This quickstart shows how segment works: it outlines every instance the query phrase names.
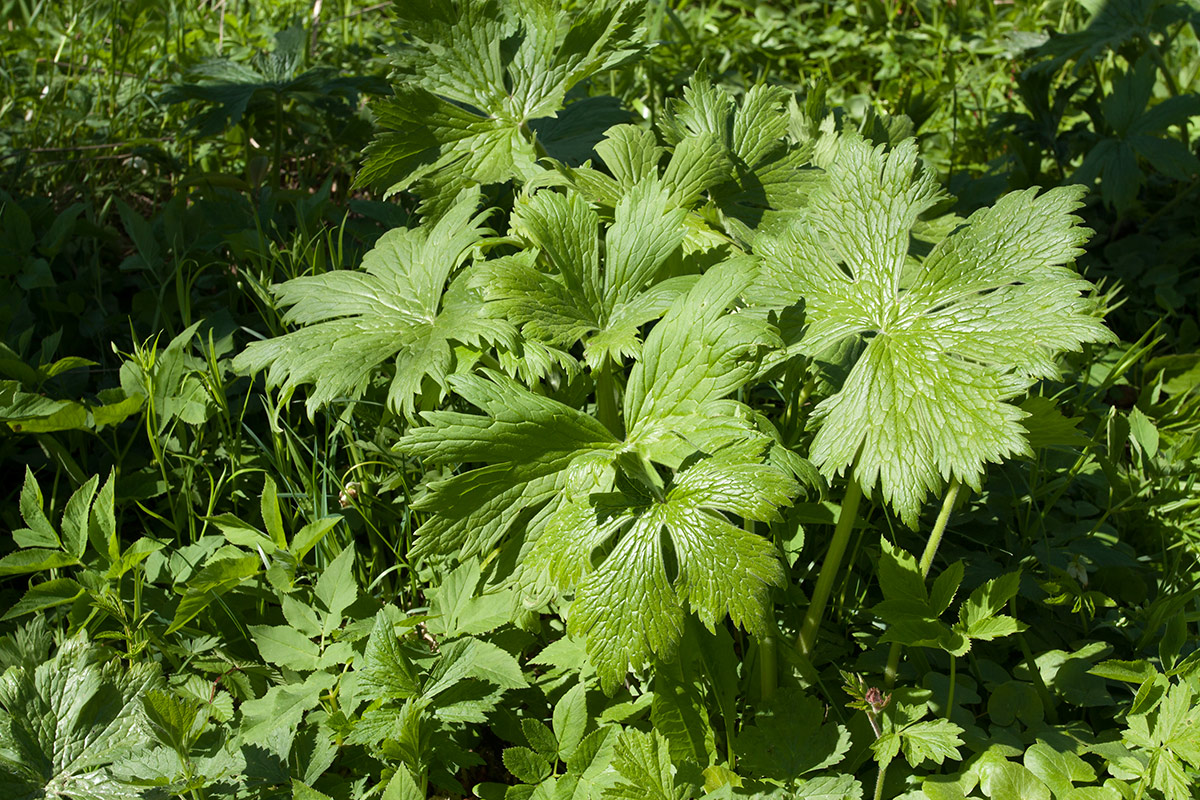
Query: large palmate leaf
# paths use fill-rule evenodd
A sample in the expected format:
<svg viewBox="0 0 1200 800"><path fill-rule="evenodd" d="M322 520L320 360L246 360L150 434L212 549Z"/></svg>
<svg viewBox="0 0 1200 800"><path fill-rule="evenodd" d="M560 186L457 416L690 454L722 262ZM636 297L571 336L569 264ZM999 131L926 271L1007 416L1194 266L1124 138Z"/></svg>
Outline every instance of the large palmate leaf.
<svg viewBox="0 0 1200 800"><path fill-rule="evenodd" d="M741 101L711 84L703 71L697 73L678 101L670 103L659 126L663 145L653 131L630 124L611 127L595 148L608 173L589 167L565 170L565 174L590 201L611 209L639 182L658 177L668 190L672 206L689 212L684 218L686 248L705 250L728 243L730 235L740 242L748 239L750 230L772 218L789 219L802 207L818 173L808 168L811 147L794 142L789 134L788 92L777 87L757 86L749 90Z"/></svg>
<svg viewBox="0 0 1200 800"><path fill-rule="evenodd" d="M291 306L283 320L305 327L271 340L251 343L234 361L235 368L248 373L268 368L267 381L290 392L303 383L313 385L306 402L309 412L338 398L356 399L367 389L379 366L390 360L394 366L388 393L388 406L410 415L428 380L441 389L454 366L454 343L481 346L483 342L511 341L512 331L505 322L483 316L480 296L463 281L448 282L482 236L485 214L477 214L478 193L467 191L437 223L387 232L364 258L362 271L344 270L293 279L274 288L281 305Z"/></svg>
<svg viewBox="0 0 1200 800"><path fill-rule="evenodd" d="M603 425L588 415L549 398L534 394L498 373L486 372L487 379L475 375L454 377L451 382L457 394L483 411L485 416L446 411L428 412L423 415L433 426L411 430L398 445L399 450L437 464L473 463L486 465L427 486L413 507L434 514L419 530L416 553L448 556L478 554L491 549L508 531L523 510L542 506L561 491L566 471L574 461L585 461L593 454L615 450L620 444Z"/></svg>
<svg viewBox="0 0 1200 800"><path fill-rule="evenodd" d="M601 267L600 219L578 193L539 192L515 208L512 225L515 232L538 248L480 264L473 280L481 287L494 312L519 325L526 336L566 350L583 341L585 362L594 370L609 359L616 363L641 354L641 327L665 313L675 299L695 281L694 275L660 280L670 257L682 244L684 211L675 206L665 185L653 177L637 184L617 203L614 222L606 229Z"/></svg>
<svg viewBox="0 0 1200 800"><path fill-rule="evenodd" d="M531 123L559 115L569 90L588 77L628 62L642 51L634 40L644 3L624 0L589 3L570 15L552 0L406 0L393 6L394 17L406 40L391 51L395 96L374 106L377 124L384 130L367 150L368 158L357 182L382 186L394 194L424 180L423 193L433 208L441 208L460 186L527 179L536 174L537 147ZM613 109L583 99L587 115L611 125ZM555 128L564 139L564 153L550 152L568 159L579 146L577 133ZM543 144L551 142L555 131L549 128Z"/></svg>
<svg viewBox="0 0 1200 800"><path fill-rule="evenodd" d="M607 688L615 685L629 667L655 655L669 656L681 636L683 616L690 608L710 627L726 615L752 631L761 631L767 588L783 580L771 543L734 524L738 520L773 520L797 489L792 477L766 460L772 440L757 430L748 408L726 398L754 375L756 357L778 339L761 317L726 311L755 275L746 259L719 264L700 278L653 329L631 374L623 408L629 436L621 443L595 418L532 392L501 376L453 378L456 392L485 412L484 416L447 412L426 413L432 427L410 431L399 449L441 464L467 463L485 465L430 485L417 506L435 515L420 531L422 547L444 553L477 552L498 542L528 511L527 533L541 533L526 562L530 574L545 574L560 588L577 592L570 613L571 630L587 637L587 648ZM608 553L593 565L593 551Z"/></svg>
<svg viewBox="0 0 1200 800"><path fill-rule="evenodd" d="M126 671L118 661L101 664L101 651L82 637L67 641L52 658L33 669L12 666L0 679L0 782L5 788L4 796L18 800L46 797L68 797L77 800L130 800L141 795L138 789L115 778L108 766L148 742L139 725L142 695L161 683L156 669L143 664Z"/></svg>
<svg viewBox="0 0 1200 800"><path fill-rule="evenodd" d="M918 153L911 139L890 152L848 137L821 187L812 195L808 221L759 244L766 263L755 300L769 306L786 307L803 299L808 317L802 350L818 358L856 341L862 349L840 388L816 408L820 426L812 445L812 459L828 477L850 470L866 490L878 485L884 497L908 524L914 525L925 496L951 477L978 488L985 463L1028 451L1022 411L1010 402L1037 380L1057 374L1057 357L1086 343L1112 339L1082 294L1091 287L1069 267L1089 233L1070 212L1079 206L1080 187L1058 188L1038 196L1035 189L1005 195L994 207L979 210L922 258L910 254L910 235L917 218L940 198L930 175L914 175Z"/></svg>
<svg viewBox="0 0 1200 800"><path fill-rule="evenodd" d="M693 610L710 629L724 616L758 635L765 630L764 608L770 587L783 584L783 572L771 542L732 523L730 517L764 522L778 518L777 509L789 502L797 487L791 477L760 461L762 444L753 449L733 447L696 461L675 474L663 491L655 493L629 480L617 480L608 492L579 493L552 515L529 557L531 566L545 569L562 588L575 587L575 600L570 609L569 632L587 637L587 649L605 687L610 690L624 677L630 663L639 666L655 655L670 659L682 635L685 611ZM612 548L599 565L592 569L593 553Z"/></svg>

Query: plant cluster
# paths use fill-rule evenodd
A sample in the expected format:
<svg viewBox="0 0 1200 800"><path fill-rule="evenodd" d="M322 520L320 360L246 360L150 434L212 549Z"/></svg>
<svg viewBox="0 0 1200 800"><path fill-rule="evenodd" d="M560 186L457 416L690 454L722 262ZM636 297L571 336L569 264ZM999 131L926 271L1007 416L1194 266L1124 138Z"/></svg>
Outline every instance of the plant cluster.
<svg viewBox="0 0 1200 800"><path fill-rule="evenodd" d="M878 2L803 5L827 20L798 36L792 9L721 2L683 8L639 0L402 0L391 9L388 88L311 64L318 19L279 37L274 53L210 62L160 99L188 104L190 135L229 171L180 190L151 221L125 202L113 205L129 246L110 264L103 214L3 196L7 339L0 350L0 409L6 465L20 463L0 566L0 781L14 797L346 800L475 797L485 800L900 798L907 800L1188 800L1200 778L1197 467L1200 463L1200 366L1183 310L1198 292L1181 225L1196 180L1194 10L1165 0L1100 5L1071 32L1026 37L1027 71L989 76L1018 90L988 97L993 129L953 148L960 109L914 95L854 110L829 103L894 89L888 38L923 54L928 29L948 48L985 12L988 38L1035 24L1076 25L1070 3L1048 24L1044 8ZM357 109L358 91L369 91L375 131L347 204L335 174L305 192L320 137ZM1118 255L1148 241L1181 254L1151 300ZM825 83L788 78L813 36L828 43ZM124 276L114 297L69 267L81 253ZM712 52L699 19L731 21L726 49ZM958 165L951 195L938 168Z"/></svg>

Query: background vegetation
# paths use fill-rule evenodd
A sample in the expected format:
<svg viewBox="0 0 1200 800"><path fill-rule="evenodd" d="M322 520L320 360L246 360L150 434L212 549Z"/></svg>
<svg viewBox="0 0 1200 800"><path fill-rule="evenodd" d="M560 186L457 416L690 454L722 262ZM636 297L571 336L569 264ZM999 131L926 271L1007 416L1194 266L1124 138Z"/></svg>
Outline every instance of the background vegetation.
<svg viewBox="0 0 1200 800"><path fill-rule="evenodd" d="M0 780L22 797L564 798L629 797L1191 798L1200 784L1200 561L1200 160L1200 7L1192 0L628 2L626 36L513 134L534 156L501 169L473 144L433 168L404 149L428 133L440 155L452 147L404 115L405 103L450 96L465 115L484 103L454 98L431 64L456 65L450 23L436 3L5 1L0 50L0 467L5 475L0 572ZM913 252L923 257L970 216L1013 191L1062 186L1091 234L1067 261L1087 280L1085 316L1106 326L1056 348L1054 365L1019 388L1029 452L992 455L978 491L948 467L930 479L931 502L903 509L882 485L818 468L816 405L846 378L789 336L782 309L769 319L791 361L761 362L730 396L774 438L738 463L787 476L754 488L773 508L719 507L716 516L768 545L779 575L747 611L688 604L668 646L617 645L619 676L569 611L577 586L523 575L531 544L504 531L542 524L537 505L466 546L440 528L436 481L470 475L490 454L437 449L461 419L418 412L490 412L465 374L505 375L624 434L606 390L631 386L634 356L675 323L664 307L634 326L630 348L588 360L592 345L457 317L442 359L400 392L394 349L344 386L298 362L267 371L323 320L305 317L298 287L360 267L373 247L412 246L442 219L478 233L443 271L491 278L468 289L499 309L507 275L491 264L553 245L538 235L536 197L585 197L610 250L632 201L603 191L616 169L601 136L621 122L652 132L668 182L707 103L741 113L773 86L759 161L730 144L731 184L706 177L692 197L672 197L687 232L658 266L672 302L731 253L771 251L762 238L808 213L809 189L771 195L768 167L836 175L833 141L875 170L915 142L925 180L946 190L912 224ZM538 2L469 5L515 49ZM547 31L562 30L592 3L552 3ZM647 607L623 637L658 624ZM713 573L741 574L748 550Z"/></svg>

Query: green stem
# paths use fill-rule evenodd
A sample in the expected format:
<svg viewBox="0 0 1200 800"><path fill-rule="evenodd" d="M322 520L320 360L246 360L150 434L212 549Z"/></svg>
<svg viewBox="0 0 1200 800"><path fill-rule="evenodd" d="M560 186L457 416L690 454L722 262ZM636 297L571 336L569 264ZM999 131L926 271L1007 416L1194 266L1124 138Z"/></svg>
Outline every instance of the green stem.
<svg viewBox="0 0 1200 800"><path fill-rule="evenodd" d="M928 540L919 565L923 578L928 578L932 563L945 531L951 512L956 501L960 485L957 480L952 480L943 499L943 503L933 529Z"/></svg>
<svg viewBox="0 0 1200 800"><path fill-rule="evenodd" d="M778 685L778 677L777 634L774 618L774 605L770 604L768 610L767 629L765 634L759 641L759 655L760 687L762 699L767 700L772 696Z"/></svg>
<svg viewBox="0 0 1200 800"><path fill-rule="evenodd" d="M276 175L276 184L278 188L282 188L284 184L284 177L282 163L282 148L283 128L282 124L283 98L282 92L277 91L275 95L275 126L273 146L273 165Z"/></svg>
<svg viewBox="0 0 1200 800"><path fill-rule="evenodd" d="M952 480L948 487L938 516L928 539L919 564L922 577L927 578L950 516L957 498L960 485L957 480ZM885 674L886 687L890 689L895 685L902 646L899 642L893 642L890 649Z"/></svg>
<svg viewBox="0 0 1200 800"><path fill-rule="evenodd" d="M607 357L596 374L597 418L619 439L624 439L624 432L619 413L619 399L617 386L613 375L611 362Z"/></svg>
<svg viewBox="0 0 1200 800"><path fill-rule="evenodd" d="M945 713L945 718L949 720L952 710L956 686L956 657L951 653L950 662L949 687L947 697Z"/></svg>
<svg viewBox="0 0 1200 800"><path fill-rule="evenodd" d="M858 482L852 478L847 487L832 540L819 574L797 643L797 648L806 658L810 657L823 618L825 607L835 580L854 525L857 520L862 491Z"/></svg>

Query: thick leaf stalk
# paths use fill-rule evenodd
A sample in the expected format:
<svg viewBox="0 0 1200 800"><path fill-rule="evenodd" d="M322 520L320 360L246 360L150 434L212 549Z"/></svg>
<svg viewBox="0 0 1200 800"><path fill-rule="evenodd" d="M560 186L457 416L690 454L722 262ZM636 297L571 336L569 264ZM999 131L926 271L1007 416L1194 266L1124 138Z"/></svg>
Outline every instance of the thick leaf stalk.
<svg viewBox="0 0 1200 800"><path fill-rule="evenodd" d="M811 657L826 605L841 564L854 525L858 518L858 511L863 491L857 480L851 479L847 487L832 540L819 574L797 643L797 647L801 654L807 658Z"/></svg>

